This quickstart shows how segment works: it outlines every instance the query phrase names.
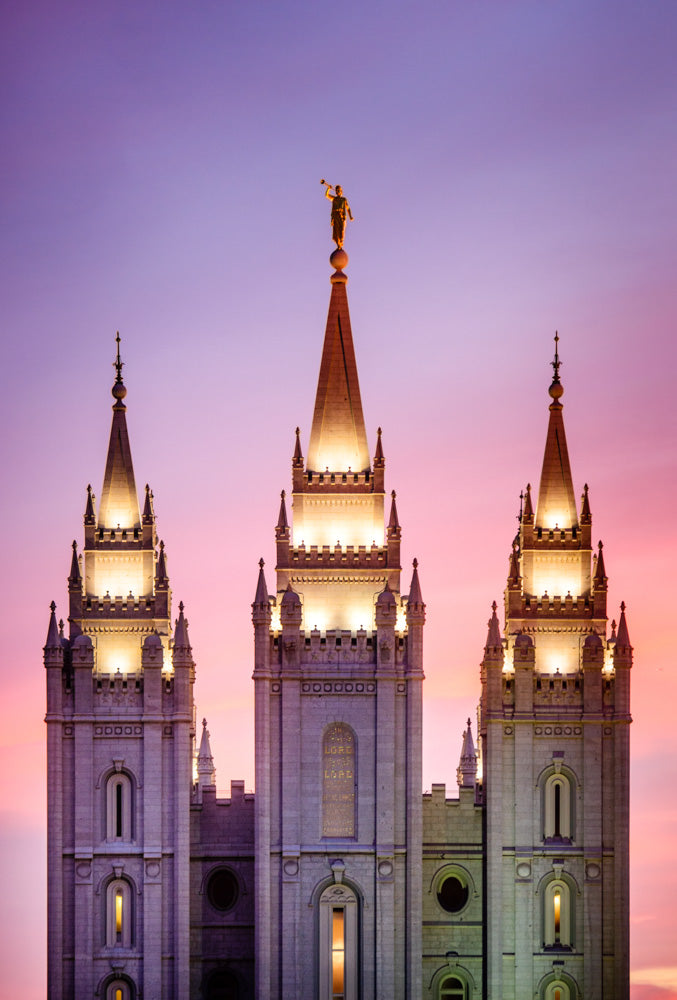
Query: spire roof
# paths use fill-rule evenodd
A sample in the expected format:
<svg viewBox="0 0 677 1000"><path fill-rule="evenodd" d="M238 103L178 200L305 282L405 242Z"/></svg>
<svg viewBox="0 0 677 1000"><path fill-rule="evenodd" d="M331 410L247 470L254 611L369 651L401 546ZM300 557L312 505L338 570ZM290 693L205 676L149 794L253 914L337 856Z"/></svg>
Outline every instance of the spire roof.
<svg viewBox="0 0 677 1000"><path fill-rule="evenodd" d="M307 460L307 469L322 472L326 470L362 472L370 469L370 461L358 379L346 290L346 277L340 270L331 275L332 287Z"/></svg>
<svg viewBox="0 0 677 1000"><path fill-rule="evenodd" d="M396 493L394 489L391 493L391 506L388 527L389 530L401 528L400 527L396 503Z"/></svg>
<svg viewBox="0 0 677 1000"><path fill-rule="evenodd" d="M207 720L203 717L202 724L203 728L197 760L198 783L201 788L215 783L215 770L210 743L210 736L207 726Z"/></svg>
<svg viewBox="0 0 677 1000"><path fill-rule="evenodd" d="M280 530L285 530L288 526L288 522L285 499L286 495L285 490L282 490L280 495L281 499L277 527Z"/></svg>
<svg viewBox="0 0 677 1000"><path fill-rule="evenodd" d="M594 582L596 586L603 585L607 578L606 577L603 553L603 545L601 539L598 544L598 552L594 577Z"/></svg>
<svg viewBox="0 0 677 1000"><path fill-rule="evenodd" d="M50 605L50 617L45 647L60 647L60 637L55 613L56 609L56 605L53 600Z"/></svg>
<svg viewBox="0 0 677 1000"><path fill-rule="evenodd" d="M415 557L413 561L413 570L408 599L408 605L411 606L423 603L418 572L418 561Z"/></svg>
<svg viewBox="0 0 677 1000"><path fill-rule="evenodd" d="M264 571L264 561L262 557L259 562L259 572L255 597L253 602L256 604L268 604L268 591Z"/></svg>
<svg viewBox="0 0 677 1000"><path fill-rule="evenodd" d="M467 727L463 735L462 748L459 763L457 770L457 780L459 787L473 787L476 781L477 761L471 727L471 721L469 717L467 723Z"/></svg>
<svg viewBox="0 0 677 1000"><path fill-rule="evenodd" d="M140 516L125 414L127 410L123 401L127 391L122 380L122 365L119 346L120 338L118 333L116 338L117 344L117 357L114 365L117 373L112 392L115 399L109 445L99 510L98 525L102 528L114 529L119 526L127 529L140 527Z"/></svg>
<svg viewBox="0 0 677 1000"><path fill-rule="evenodd" d="M77 584L81 583L81 576L80 567L77 550L77 543L74 539L72 543L72 557L69 578L69 583L73 584Z"/></svg>
<svg viewBox="0 0 677 1000"><path fill-rule="evenodd" d="M550 530L556 527L562 529L571 527L577 523L577 514L570 466L560 399L564 391L559 376L558 334L555 334L555 358L553 362L554 376L548 392L553 400L549 407L550 415L538 497L536 516L536 525Z"/></svg>
<svg viewBox="0 0 677 1000"><path fill-rule="evenodd" d="M179 618L175 621L174 640L174 648L190 648L190 643L188 635L188 624L184 616L184 605L181 601L179 604Z"/></svg>
<svg viewBox="0 0 677 1000"><path fill-rule="evenodd" d="M497 615L497 603L494 601L492 605L492 615L488 623L488 632L486 644L486 647L496 647L500 646L502 641L501 639L499 623Z"/></svg>
<svg viewBox="0 0 677 1000"><path fill-rule="evenodd" d="M616 638L616 647L617 649L630 647L630 643L626 619L625 612L626 605L624 601L620 603L621 613Z"/></svg>

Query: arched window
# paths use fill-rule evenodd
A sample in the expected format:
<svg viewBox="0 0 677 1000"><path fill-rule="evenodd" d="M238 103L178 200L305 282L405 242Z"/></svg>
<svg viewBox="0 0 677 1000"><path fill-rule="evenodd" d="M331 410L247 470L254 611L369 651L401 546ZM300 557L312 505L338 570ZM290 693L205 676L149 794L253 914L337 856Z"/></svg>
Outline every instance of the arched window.
<svg viewBox="0 0 677 1000"><path fill-rule="evenodd" d="M571 948L573 944L573 918L571 896L571 891L567 882L561 878L556 878L547 883L544 893L544 947L549 948Z"/></svg>
<svg viewBox="0 0 677 1000"><path fill-rule="evenodd" d="M440 1000L466 1000L466 991L464 983L456 976L446 976L440 984L439 995Z"/></svg>
<svg viewBox="0 0 677 1000"><path fill-rule="evenodd" d="M116 978L107 985L105 993L105 1000L133 1000L135 994L129 981Z"/></svg>
<svg viewBox="0 0 677 1000"><path fill-rule="evenodd" d="M353 730L344 723L336 722L328 726L324 732L322 754L323 776L322 837L355 837L355 808L356 762L355 737Z"/></svg>
<svg viewBox="0 0 677 1000"><path fill-rule="evenodd" d="M559 980L552 982L546 987L544 995L544 1000L570 1000L570 992L567 984Z"/></svg>
<svg viewBox="0 0 677 1000"><path fill-rule="evenodd" d="M544 840L569 841L574 839L574 833L573 782L569 776L562 772L553 772L545 780L543 786L543 813L544 827L543 834Z"/></svg>
<svg viewBox="0 0 677 1000"><path fill-rule="evenodd" d="M320 1000L357 1000L359 976L358 959L358 900L352 889L344 884L334 884L325 889L319 900L319 968Z"/></svg>
<svg viewBox="0 0 677 1000"><path fill-rule="evenodd" d="M240 994L238 982L234 975L228 970L219 969L211 973L204 989L204 995L207 1000L239 1000Z"/></svg>
<svg viewBox="0 0 677 1000"><path fill-rule="evenodd" d="M106 840L132 841L134 837L132 782L129 775L123 772L116 772L110 776L106 784Z"/></svg>
<svg viewBox="0 0 677 1000"><path fill-rule="evenodd" d="M134 939L133 928L133 897L131 885L125 878L115 878L108 883L106 890L106 947L131 948Z"/></svg>

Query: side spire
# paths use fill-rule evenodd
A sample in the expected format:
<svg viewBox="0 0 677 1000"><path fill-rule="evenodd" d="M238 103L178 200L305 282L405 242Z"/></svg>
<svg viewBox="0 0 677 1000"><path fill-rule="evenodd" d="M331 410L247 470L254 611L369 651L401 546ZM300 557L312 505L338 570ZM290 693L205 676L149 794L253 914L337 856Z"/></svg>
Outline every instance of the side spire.
<svg viewBox="0 0 677 1000"><path fill-rule="evenodd" d="M555 357L552 363L554 373L553 380L549 388L549 393L552 399L549 409L550 415L536 511L536 526L551 530L557 527L561 529L570 528L577 524L577 516L572 479L560 400L564 390L559 377L559 370L561 363L558 352L559 335L555 334Z"/></svg>
<svg viewBox="0 0 677 1000"><path fill-rule="evenodd" d="M347 277L342 269L347 264L347 255L342 251L336 251L332 256L332 263L338 268L331 277L332 286L307 459L307 469L315 472L344 471L363 472L371 469L351 327L346 288Z"/></svg>
<svg viewBox="0 0 677 1000"><path fill-rule="evenodd" d="M476 783L477 765L477 758L472 735L471 722L470 718L467 719L467 727L463 735L462 748L459 763L457 770L457 781L459 788L470 788L474 787Z"/></svg>
<svg viewBox="0 0 677 1000"><path fill-rule="evenodd" d="M119 526L123 529L140 528L140 514L125 414L126 408L123 401L127 391L122 379L122 371L123 363L120 359L120 338L118 333L116 338L117 346L117 356L114 365L116 372L116 379L112 389L112 394L115 400L113 407L113 418L99 511L98 524L100 528L115 529Z"/></svg>
<svg viewBox="0 0 677 1000"><path fill-rule="evenodd" d="M215 785L215 776L216 772L210 745L210 736L207 726L207 720L203 718L202 723L203 728L197 760L197 767L198 785L201 790L206 786L211 786Z"/></svg>
<svg viewBox="0 0 677 1000"><path fill-rule="evenodd" d="M488 623L488 633L485 648L498 648L502 643L498 618L497 615L497 604L495 600L492 605L492 615Z"/></svg>
<svg viewBox="0 0 677 1000"><path fill-rule="evenodd" d="M267 586L264 571L264 561L262 557L259 562L259 572L256 591L254 601L254 605L267 605L269 599Z"/></svg>
<svg viewBox="0 0 677 1000"><path fill-rule="evenodd" d="M50 616L45 648L60 648L60 637L55 613L56 609L56 605L53 600L50 605Z"/></svg>

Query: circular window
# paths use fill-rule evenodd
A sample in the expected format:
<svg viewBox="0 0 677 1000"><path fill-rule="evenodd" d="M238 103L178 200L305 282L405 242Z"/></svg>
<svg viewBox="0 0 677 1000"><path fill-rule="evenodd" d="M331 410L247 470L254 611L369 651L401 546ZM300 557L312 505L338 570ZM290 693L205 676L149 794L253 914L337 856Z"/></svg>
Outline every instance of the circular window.
<svg viewBox="0 0 677 1000"><path fill-rule="evenodd" d="M238 885L237 880L233 872L225 868L220 868L210 874L207 886L207 895L210 903L216 910L225 911L231 909L237 900L238 896Z"/></svg>
<svg viewBox="0 0 677 1000"><path fill-rule="evenodd" d="M463 883L459 877L455 875L447 875L439 886L437 894L438 901L441 907L446 911L452 913L456 913L463 909L467 902L469 893L467 885Z"/></svg>

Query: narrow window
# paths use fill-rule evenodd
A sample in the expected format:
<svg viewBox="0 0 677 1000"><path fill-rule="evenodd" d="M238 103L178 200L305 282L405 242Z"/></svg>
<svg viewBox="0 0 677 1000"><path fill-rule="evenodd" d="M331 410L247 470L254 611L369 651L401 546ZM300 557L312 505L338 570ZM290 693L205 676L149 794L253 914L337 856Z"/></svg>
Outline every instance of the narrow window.
<svg viewBox="0 0 677 1000"><path fill-rule="evenodd" d="M318 912L319 928L318 978L320 985L320 1000L357 1000L359 979L358 918L358 903L356 895L350 887L342 884L332 884L320 896Z"/></svg>
<svg viewBox="0 0 677 1000"><path fill-rule="evenodd" d="M553 898L554 933L555 943L560 943L561 935L561 895L559 891L555 891Z"/></svg>
<svg viewBox="0 0 677 1000"><path fill-rule="evenodd" d="M107 782L105 806L106 810L105 825L107 840L115 840L132 841L134 836L133 825L133 807L132 784L130 776L123 772L112 774Z"/></svg>
<svg viewBox="0 0 677 1000"><path fill-rule="evenodd" d="M123 916L123 893L121 888L116 890L115 897L115 923L116 943L122 943Z"/></svg>
<svg viewBox="0 0 677 1000"><path fill-rule="evenodd" d="M343 908L334 908L332 912L332 986L333 1000L344 1000L345 968L345 912Z"/></svg>
<svg viewBox="0 0 677 1000"><path fill-rule="evenodd" d="M563 772L549 775L543 785L543 819L544 823L543 836L545 840L570 840L574 838L573 807L573 788L570 780Z"/></svg>
<svg viewBox="0 0 677 1000"><path fill-rule="evenodd" d="M557 879L550 882L544 890L544 948L565 949L572 947L574 934L571 891L567 882L563 879ZM555 1000L550 991L547 995L549 1000ZM565 990L562 985L558 983L558 988ZM564 991L562 1000L566 1000L566 995Z"/></svg>
<svg viewBox="0 0 677 1000"><path fill-rule="evenodd" d="M561 797L562 787L560 782L556 782L554 786L554 821L555 837L561 837Z"/></svg>
<svg viewBox="0 0 677 1000"><path fill-rule="evenodd" d="M125 878L111 880L106 889L105 940L107 947L112 948L119 947L128 948L132 947L133 901L131 885ZM127 998L126 988L124 983L119 982L114 985L123 990L123 1000ZM111 1000L116 998L111 988L110 994Z"/></svg>
<svg viewBox="0 0 677 1000"><path fill-rule="evenodd" d="M123 791L121 783L117 783L115 786L115 817L116 837L121 838L123 833Z"/></svg>

